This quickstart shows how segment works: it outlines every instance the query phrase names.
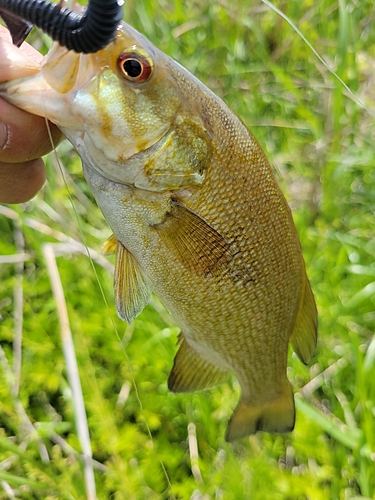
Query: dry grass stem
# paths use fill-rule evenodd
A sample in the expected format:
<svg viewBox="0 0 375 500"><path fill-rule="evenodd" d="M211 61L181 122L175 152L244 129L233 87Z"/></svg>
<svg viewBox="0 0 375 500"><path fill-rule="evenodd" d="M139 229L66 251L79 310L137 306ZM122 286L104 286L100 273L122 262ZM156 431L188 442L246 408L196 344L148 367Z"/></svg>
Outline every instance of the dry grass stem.
<svg viewBox="0 0 375 500"><path fill-rule="evenodd" d="M23 320L23 284L24 262L21 260L15 264L15 283L13 296L14 298L14 329L13 352L13 369L14 379L12 389L13 396L17 396L19 391L22 361L22 342ZM14 240L18 255L24 253L25 245L21 223L16 219L14 222Z"/></svg>
<svg viewBox="0 0 375 500"><path fill-rule="evenodd" d="M113 274L114 266L103 256L95 250L89 247L59 231L52 229L47 225L40 222L32 218L27 217L23 222L23 224L39 232L52 237L61 242L70 245L68 246L56 246L56 256L58 249L62 254L71 253L79 253L87 256L106 270ZM13 210L8 207L0 205L0 215L2 215L13 220L19 220L19 215ZM0 256L0 259L4 259L4 263L8 263L8 259L22 260L22 257L8 256Z"/></svg>
<svg viewBox="0 0 375 500"><path fill-rule="evenodd" d="M120 391L116 402L116 406L120 407L120 408L124 407L125 404L129 396L131 388L131 384L129 382L125 382L122 386Z"/></svg>
<svg viewBox="0 0 375 500"><path fill-rule="evenodd" d="M1 486L2 486L4 490L7 495L7 498L11 499L15 499L17 498L15 495L13 490L10 486L6 481L1 481Z"/></svg>
<svg viewBox="0 0 375 500"><path fill-rule="evenodd" d="M72 456L76 457L79 461L84 461L84 457L76 450L65 440L59 435L53 432L49 437L51 441L60 446L61 448L67 456ZM92 459L91 462L94 469L99 471L105 473L109 471L108 467L101 463L96 460Z"/></svg>
<svg viewBox="0 0 375 500"><path fill-rule="evenodd" d="M45 464L49 462L49 456L46 448L29 418L17 394L16 396L11 389L12 398L15 410L21 422L20 431L27 440L27 441L34 440L38 443L39 452L42 460ZM7 383L10 388L14 388L14 374L9 364L3 349L0 344L0 365L3 370Z"/></svg>
<svg viewBox="0 0 375 500"><path fill-rule="evenodd" d="M96 500L96 490L94 473L92 465L92 453L87 419L75 351L64 293L58 269L54 252L54 245L46 243L43 247L43 252L45 259L53 293L56 303L62 341L62 346L66 364L68 378L72 393L73 402L77 431L82 450L82 457L84 461L84 470L87 500Z"/></svg>
<svg viewBox="0 0 375 500"><path fill-rule="evenodd" d="M298 391L299 395L300 394L306 399L310 399L314 391L315 391L325 383L329 379L333 377L344 368L348 365L348 361L346 358L341 358L338 360L314 378Z"/></svg>
<svg viewBox="0 0 375 500"><path fill-rule="evenodd" d="M0 255L0 264L10 264L23 263L31 258L30 254L25 253L23 252L24 253L20 253L9 255Z"/></svg>
<svg viewBox="0 0 375 500"><path fill-rule="evenodd" d="M198 450L198 446L196 432L196 427L194 423L190 422L188 425L188 437L189 451L191 466L192 473L197 483L202 483L203 481L201 473L198 462L199 458Z"/></svg>

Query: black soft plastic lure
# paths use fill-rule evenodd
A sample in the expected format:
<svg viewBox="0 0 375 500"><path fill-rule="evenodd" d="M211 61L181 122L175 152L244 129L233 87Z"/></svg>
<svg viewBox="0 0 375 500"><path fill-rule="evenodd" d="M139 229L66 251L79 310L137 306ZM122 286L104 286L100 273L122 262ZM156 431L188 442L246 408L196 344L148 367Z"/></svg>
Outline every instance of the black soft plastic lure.
<svg viewBox="0 0 375 500"><path fill-rule="evenodd" d="M13 43L19 46L23 43L34 24L61 45L78 53L93 53L105 47L113 38L122 17L122 10L123 0L91 0L84 14L78 13L64 7L59 3L52 3L46 0L0 0L0 16L6 24L12 36Z"/></svg>

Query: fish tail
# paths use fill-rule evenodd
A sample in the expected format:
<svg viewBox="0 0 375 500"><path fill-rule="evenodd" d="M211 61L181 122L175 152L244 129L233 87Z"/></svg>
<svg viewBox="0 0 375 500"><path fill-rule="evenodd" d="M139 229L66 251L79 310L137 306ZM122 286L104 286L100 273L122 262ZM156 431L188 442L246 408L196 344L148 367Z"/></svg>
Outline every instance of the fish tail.
<svg viewBox="0 0 375 500"><path fill-rule="evenodd" d="M226 436L226 441L232 441L254 433L260 430L273 433L282 433L292 431L295 423L295 410L293 393L289 381L286 381L283 393L273 400L264 404L258 405L252 405L241 399L229 423Z"/></svg>

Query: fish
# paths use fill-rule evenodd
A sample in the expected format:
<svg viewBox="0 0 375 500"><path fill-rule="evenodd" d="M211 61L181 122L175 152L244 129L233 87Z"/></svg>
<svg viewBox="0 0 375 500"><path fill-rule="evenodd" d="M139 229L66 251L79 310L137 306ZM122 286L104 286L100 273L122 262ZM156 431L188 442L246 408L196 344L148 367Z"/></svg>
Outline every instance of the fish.
<svg viewBox="0 0 375 500"><path fill-rule="evenodd" d="M46 118L59 127L81 157L84 175L113 234L104 245L104 254L115 253L114 291L117 314L128 324L140 314L154 292L164 304L180 328L177 350L167 387L175 393L201 391L226 382L233 373L241 388L240 400L229 421L225 439L232 441L261 431L280 433L292 431L295 424L295 408L292 386L286 374L289 342L302 363L308 364L317 343L317 310L291 211L262 148L244 124L226 104L185 68L161 51L132 27L122 21L112 43L94 54L79 54L55 44L33 75L0 85L0 96L22 109Z"/></svg>

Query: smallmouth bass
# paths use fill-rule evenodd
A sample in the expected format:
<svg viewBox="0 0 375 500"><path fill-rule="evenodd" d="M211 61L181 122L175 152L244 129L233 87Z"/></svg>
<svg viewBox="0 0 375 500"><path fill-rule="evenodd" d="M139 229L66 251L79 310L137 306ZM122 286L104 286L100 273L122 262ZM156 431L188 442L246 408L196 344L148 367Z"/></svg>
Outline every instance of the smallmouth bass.
<svg viewBox="0 0 375 500"><path fill-rule="evenodd" d="M58 126L73 145L82 159L84 174L113 233L103 249L107 253L116 252L114 287L117 312L122 319L130 323L147 304L153 290L163 302L181 329L179 347L168 382L169 389L176 392L202 390L224 382L233 372L241 385L241 399L229 423L227 437L230 441L261 430L272 432L287 432L294 428L295 413L292 389L286 374L288 346L289 341L303 363L308 363L316 344L317 313L291 212L260 146L243 124L224 103L184 68L160 51L131 27L122 22L113 43L95 54L78 54L56 45L51 49L41 68L35 66L35 75L0 85L0 95L20 108L47 118Z"/></svg>

